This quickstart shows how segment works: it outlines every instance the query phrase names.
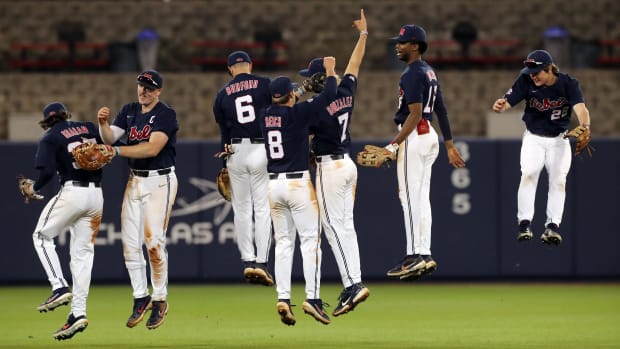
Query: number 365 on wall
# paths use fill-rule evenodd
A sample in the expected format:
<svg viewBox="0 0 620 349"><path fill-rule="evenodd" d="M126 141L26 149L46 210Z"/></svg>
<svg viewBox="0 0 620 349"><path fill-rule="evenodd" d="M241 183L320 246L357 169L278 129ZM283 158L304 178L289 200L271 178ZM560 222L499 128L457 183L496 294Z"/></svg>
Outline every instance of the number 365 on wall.
<svg viewBox="0 0 620 349"><path fill-rule="evenodd" d="M454 168L451 174L451 184L458 190L465 190L471 185L471 180L469 170L466 166L462 168ZM470 193L458 192L454 194L452 201L452 209L453 213L460 215L468 214L471 210ZM455 142L455 146L458 150L462 157L466 163L470 158L469 145L464 142Z"/></svg>

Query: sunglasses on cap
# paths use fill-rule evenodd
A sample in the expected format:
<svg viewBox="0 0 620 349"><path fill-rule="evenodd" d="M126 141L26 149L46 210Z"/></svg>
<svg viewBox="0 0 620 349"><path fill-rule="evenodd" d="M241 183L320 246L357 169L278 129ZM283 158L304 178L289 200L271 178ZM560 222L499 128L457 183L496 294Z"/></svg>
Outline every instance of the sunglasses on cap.
<svg viewBox="0 0 620 349"><path fill-rule="evenodd" d="M144 75L140 75L137 77L137 81L140 82L145 83L149 85L156 86L154 87L159 88L159 84L151 78ZM151 89L152 91L152 88L148 88ZM144 87L147 88L149 87Z"/></svg>
<svg viewBox="0 0 620 349"><path fill-rule="evenodd" d="M531 69L543 66L546 63L536 61L529 59L531 60L526 60L523 62L524 66Z"/></svg>

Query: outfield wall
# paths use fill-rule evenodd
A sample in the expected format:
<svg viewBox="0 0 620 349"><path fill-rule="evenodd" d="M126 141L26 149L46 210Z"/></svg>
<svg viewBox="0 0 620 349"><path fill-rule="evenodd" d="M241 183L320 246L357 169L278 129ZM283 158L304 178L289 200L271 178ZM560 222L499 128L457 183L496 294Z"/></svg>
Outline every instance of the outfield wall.
<svg viewBox="0 0 620 349"><path fill-rule="evenodd" d="M618 209L620 166L620 139L597 139L592 143L596 149L593 159L583 156L574 159L567 183L566 206L561 231L565 241L558 247L545 246L538 239L544 225L547 182L545 173L541 174L533 228L536 239L526 243L516 242L516 198L519 179L519 140L458 140L457 145L468 162L465 169L452 169L443 148L433 170L431 197L433 212L432 252L440 266L433 279L489 278L620 278L620 228L615 220ZM219 197L214 180L221 163L212 157L219 145L214 142L183 142L178 145L177 170L179 189L168 231L168 247L171 281L238 281L241 277L241 264L233 233L233 215L231 205ZM395 168L371 169L360 167L355 213L364 279L386 279L383 274L405 254L402 213L398 199ZM32 169L36 143L0 143L0 156L5 159L5 168L0 174L4 194L1 198L0 220L3 224L1 251L0 282L33 282L46 280L32 245L31 235L45 202L23 203L18 192L15 178L19 173L33 178L37 173ZM105 170L103 184L105 202L103 222L96 243L93 281L128 281L122 257L119 219L122 195L127 177L127 166L124 159L115 159ZM323 276L325 280L338 280L338 272L328 242L323 238ZM62 233L58 239L58 249L68 278L68 233ZM302 276L301 263L298 250L293 272L296 279ZM48 199L56 193L58 185L49 185L41 191ZM359 151L364 141L354 144L353 153Z"/></svg>

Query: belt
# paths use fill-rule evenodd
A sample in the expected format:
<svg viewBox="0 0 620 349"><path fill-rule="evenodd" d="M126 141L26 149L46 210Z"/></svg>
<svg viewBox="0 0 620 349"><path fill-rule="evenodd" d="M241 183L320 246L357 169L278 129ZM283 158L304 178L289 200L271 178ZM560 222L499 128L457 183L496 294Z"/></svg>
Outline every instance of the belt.
<svg viewBox="0 0 620 349"><path fill-rule="evenodd" d="M91 185L89 184L94 184L95 187L101 187L101 183L99 182L78 181L70 181L72 180L64 182L66 183L63 184L66 185L77 187L88 187Z"/></svg>
<svg viewBox="0 0 620 349"><path fill-rule="evenodd" d="M286 173L270 173L268 177L272 180L280 178L293 179L298 179L303 177L304 176L304 172L290 172Z"/></svg>
<svg viewBox="0 0 620 349"><path fill-rule="evenodd" d="M538 136L550 138L554 138L559 136L562 133L552 133L548 132L536 133L531 132L534 134Z"/></svg>
<svg viewBox="0 0 620 349"><path fill-rule="evenodd" d="M165 175L171 173L173 168L172 167L170 168L161 169L155 170L139 170L131 169L131 173L136 176L143 177L155 176L160 175Z"/></svg>
<svg viewBox="0 0 620 349"><path fill-rule="evenodd" d="M333 160L337 160L344 159L345 155L346 154L334 154L330 155L324 155L318 156L316 157L316 161L319 163L328 161Z"/></svg>
<svg viewBox="0 0 620 349"><path fill-rule="evenodd" d="M231 138L231 144L239 144L243 142L243 140L250 140L248 141L252 144L264 144L264 139L262 138Z"/></svg>

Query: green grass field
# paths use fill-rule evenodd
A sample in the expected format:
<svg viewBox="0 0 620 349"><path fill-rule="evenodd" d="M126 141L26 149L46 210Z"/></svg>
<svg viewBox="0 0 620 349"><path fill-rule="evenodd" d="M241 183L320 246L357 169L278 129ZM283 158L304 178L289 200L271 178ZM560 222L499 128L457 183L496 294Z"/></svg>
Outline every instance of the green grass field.
<svg viewBox="0 0 620 349"><path fill-rule="evenodd" d="M303 313L301 306L304 297L302 284L294 284L292 304L298 323L291 328L282 324L275 310L276 294L273 288L248 285L170 285L169 290L170 311L162 327L149 331L143 322L133 329L125 328L125 322L132 308L130 285L104 286L93 284L88 304L89 327L69 341L57 342L50 335L64 324L70 308L64 306L50 313L38 313L34 307L49 295L49 287L0 287L0 296L3 302L0 324L2 336L0 348L212 348L292 348L296 349L359 348L430 348L481 349L518 348L565 349L620 348L620 283L507 284L465 283L366 283L371 292L370 298L351 313L332 319L331 325L322 325ZM335 304L341 285L327 284L322 287L323 300Z"/></svg>

